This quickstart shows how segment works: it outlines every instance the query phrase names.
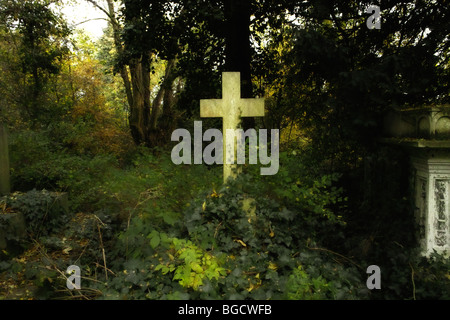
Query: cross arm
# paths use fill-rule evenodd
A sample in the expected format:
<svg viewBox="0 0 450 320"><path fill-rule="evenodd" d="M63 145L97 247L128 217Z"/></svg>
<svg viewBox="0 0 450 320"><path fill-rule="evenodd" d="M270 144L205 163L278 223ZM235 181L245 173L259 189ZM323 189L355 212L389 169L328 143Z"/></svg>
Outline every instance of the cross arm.
<svg viewBox="0 0 450 320"><path fill-rule="evenodd" d="M223 107L223 103L222 99L201 99L200 102L200 117L224 117L225 115L225 111Z"/></svg>
<svg viewBox="0 0 450 320"><path fill-rule="evenodd" d="M265 114L265 109L264 98L259 98L257 99L251 98L240 99L240 110L241 112L240 116L243 117L263 117Z"/></svg>

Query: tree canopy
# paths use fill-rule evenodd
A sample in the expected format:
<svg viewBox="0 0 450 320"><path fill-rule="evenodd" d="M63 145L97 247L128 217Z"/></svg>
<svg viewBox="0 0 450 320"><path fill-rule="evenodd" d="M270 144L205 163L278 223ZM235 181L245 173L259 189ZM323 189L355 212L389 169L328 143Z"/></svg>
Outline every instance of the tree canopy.
<svg viewBox="0 0 450 320"><path fill-rule="evenodd" d="M381 7L382 29L370 30L365 26L369 15L363 10L372 3L365 1L305 1L300 4L280 1L160 1L124 0L123 21L124 26L123 39L126 48L123 59L139 56L150 61L155 58L177 59L177 71L186 84L180 95L180 108L191 108L191 113L198 109L195 101L203 97L217 96L220 71L241 71L243 96L250 96L260 88L260 94L272 96L278 104L273 110L303 124L306 128L331 126L332 130L342 131L338 127L349 129L347 138L361 131L365 140L376 131L380 116L387 106L396 107L448 101L448 38L449 29L447 3L434 1L385 1ZM324 117L328 118L328 123L321 123ZM338 131L338 136L345 139Z"/></svg>

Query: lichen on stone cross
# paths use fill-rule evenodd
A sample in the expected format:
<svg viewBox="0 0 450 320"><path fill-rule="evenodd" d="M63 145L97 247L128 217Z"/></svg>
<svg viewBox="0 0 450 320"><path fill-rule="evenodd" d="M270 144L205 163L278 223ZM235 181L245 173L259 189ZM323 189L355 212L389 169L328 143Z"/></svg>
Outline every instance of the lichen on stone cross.
<svg viewBox="0 0 450 320"><path fill-rule="evenodd" d="M233 163L237 156L233 155L234 159L227 159L227 150L237 150L230 144L235 144L235 140L227 139L227 129L234 130L239 128L242 117L260 117L264 116L264 98L241 98L240 79L240 72L223 72L222 77L222 99L204 99L200 100L200 117L223 117L223 155L224 159L223 164L223 179L225 183L229 177L236 177L237 165Z"/></svg>

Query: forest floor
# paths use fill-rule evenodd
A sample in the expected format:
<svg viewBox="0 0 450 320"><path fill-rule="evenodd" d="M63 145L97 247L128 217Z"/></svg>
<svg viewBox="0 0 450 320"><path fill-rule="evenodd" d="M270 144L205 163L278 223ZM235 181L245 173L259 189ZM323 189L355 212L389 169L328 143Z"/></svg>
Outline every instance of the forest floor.
<svg viewBox="0 0 450 320"><path fill-rule="evenodd" d="M0 300L33 300L38 298L45 294L46 285L52 285L56 274L59 279L67 279L68 275L61 269L61 265L65 264L69 267L70 261L77 261L89 245L89 240L80 238L66 238L66 234L67 230L63 230L58 234L54 234L51 238L33 239L30 237L23 241L24 250L9 260L2 262L9 264L8 270L0 273ZM67 225L69 226L76 226L81 229L85 220L92 219L92 214L77 213ZM49 244L50 239L60 239L53 245ZM60 291L70 293L68 289L62 287ZM72 250L77 247L80 250Z"/></svg>

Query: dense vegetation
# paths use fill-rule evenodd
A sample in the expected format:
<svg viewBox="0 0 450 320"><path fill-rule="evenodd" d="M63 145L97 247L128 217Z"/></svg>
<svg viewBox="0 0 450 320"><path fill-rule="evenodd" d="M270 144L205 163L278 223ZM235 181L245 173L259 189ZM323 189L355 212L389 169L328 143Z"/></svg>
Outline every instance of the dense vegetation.
<svg viewBox="0 0 450 320"><path fill-rule="evenodd" d="M8 224L2 217L15 212L23 214L26 224L26 238L9 237L9 248L0 253L0 296L9 299L450 299L450 261L437 255L427 259L418 255L407 158L402 150L379 144L383 116L391 108L448 103L450 11L448 1L383 1L381 30L366 29L365 1L275 1L265 0L169 1L127 0L106 2L103 10L110 23L102 39L94 40L69 28L58 12L59 0L0 0L0 122L9 129L12 193L0 199L1 226ZM220 97L221 71L241 71L243 96L265 96L267 116L244 123L244 127L281 128L280 170L275 176L260 176L258 165L246 165L237 179L223 185L221 166L193 165L174 165L170 158L172 131L176 128L192 129L193 121L199 119L199 99ZM76 264L82 269L82 290L67 290L65 268ZM382 290L368 290L366 268L374 263L382 269ZM220 127L218 120L204 119L205 127ZM68 203L54 196L67 193ZM96 1L86 0L94 6L100 6Z"/></svg>

